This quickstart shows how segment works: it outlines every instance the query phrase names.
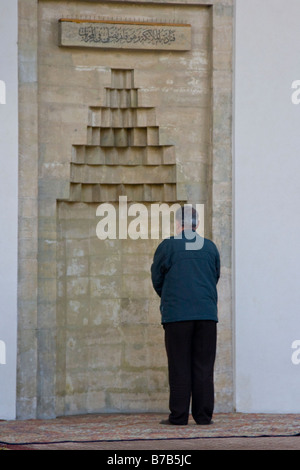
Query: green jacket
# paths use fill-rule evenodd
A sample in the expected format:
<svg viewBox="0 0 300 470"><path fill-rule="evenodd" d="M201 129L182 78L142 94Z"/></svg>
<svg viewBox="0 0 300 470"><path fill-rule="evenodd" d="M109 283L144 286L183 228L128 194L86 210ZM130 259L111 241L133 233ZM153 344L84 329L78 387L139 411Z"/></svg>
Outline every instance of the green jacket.
<svg viewBox="0 0 300 470"><path fill-rule="evenodd" d="M179 236L171 237L162 241L155 252L151 271L152 283L156 292L161 298L160 310L161 310L162 323L192 320L211 320L218 321L217 300L218 302L217 285L220 275L220 257L216 245L210 240L201 238L196 232L188 231Z"/></svg>

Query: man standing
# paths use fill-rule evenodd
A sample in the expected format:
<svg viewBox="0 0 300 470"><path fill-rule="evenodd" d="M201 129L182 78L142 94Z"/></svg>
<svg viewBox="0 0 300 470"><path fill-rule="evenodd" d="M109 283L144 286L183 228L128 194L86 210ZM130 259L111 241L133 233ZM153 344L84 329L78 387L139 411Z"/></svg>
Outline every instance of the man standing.
<svg viewBox="0 0 300 470"><path fill-rule="evenodd" d="M214 406L214 381L213 374L216 350L216 343L218 315L217 308L217 285L220 275L220 258L218 250L213 242L200 236L195 232L199 224L197 211L188 204L176 211L176 236L163 240L158 247L155 253L151 269L152 283L156 292L161 298L160 310L165 334L165 343L168 362L170 396L169 401L170 412L168 420L160 422L164 424L183 425L188 424L190 401L192 397L192 415L197 424L211 424Z"/></svg>

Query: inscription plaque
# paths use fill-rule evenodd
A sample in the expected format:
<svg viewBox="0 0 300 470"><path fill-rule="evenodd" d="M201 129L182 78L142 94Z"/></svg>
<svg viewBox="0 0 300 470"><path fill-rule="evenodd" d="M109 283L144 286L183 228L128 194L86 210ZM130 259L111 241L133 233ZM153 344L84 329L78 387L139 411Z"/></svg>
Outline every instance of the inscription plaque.
<svg viewBox="0 0 300 470"><path fill-rule="evenodd" d="M95 20L59 19L59 45L63 46L124 49L161 50L175 50L182 51L191 49L191 26L187 24L158 23L96 20Z"/></svg>

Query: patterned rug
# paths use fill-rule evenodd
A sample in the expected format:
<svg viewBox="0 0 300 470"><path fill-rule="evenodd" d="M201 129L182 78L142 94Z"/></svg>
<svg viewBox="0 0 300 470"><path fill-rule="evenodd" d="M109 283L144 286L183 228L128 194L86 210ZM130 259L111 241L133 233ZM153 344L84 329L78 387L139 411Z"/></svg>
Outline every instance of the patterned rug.
<svg viewBox="0 0 300 470"><path fill-rule="evenodd" d="M236 437L250 437L300 436L300 415L290 414L281 415L275 414L245 414L239 413L215 414L211 426L197 426L191 418L188 426L168 426L160 424L161 419L165 419L166 415L152 413L150 414L96 414L64 417L48 420L0 421L0 447L17 446L27 445L40 443L44 444L55 443L111 442L151 440L175 440Z"/></svg>

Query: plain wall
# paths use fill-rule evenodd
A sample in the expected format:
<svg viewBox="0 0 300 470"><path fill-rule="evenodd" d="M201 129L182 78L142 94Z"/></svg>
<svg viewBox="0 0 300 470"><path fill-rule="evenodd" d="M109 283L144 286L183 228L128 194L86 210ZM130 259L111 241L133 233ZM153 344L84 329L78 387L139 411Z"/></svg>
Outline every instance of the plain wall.
<svg viewBox="0 0 300 470"><path fill-rule="evenodd" d="M293 342L300 339L300 218L299 214L300 194L300 105L292 103L292 83L300 78L300 1L295 0L236 0L235 52L234 155L234 221L235 305L236 407L238 412L253 412L300 413L300 364L292 360L292 355L297 356L297 350L292 348Z"/></svg>
<svg viewBox="0 0 300 470"><path fill-rule="evenodd" d="M0 372L0 419L14 419L16 411L16 364L17 342L17 248L18 206L18 71L17 40L17 0L0 0L0 80L5 83L5 99L3 99L4 87L2 82L2 97L0 105L0 160L1 164L0 177L0 251L1 255L0 270L0 291L1 295L0 312L0 342L1 349Z"/></svg>

